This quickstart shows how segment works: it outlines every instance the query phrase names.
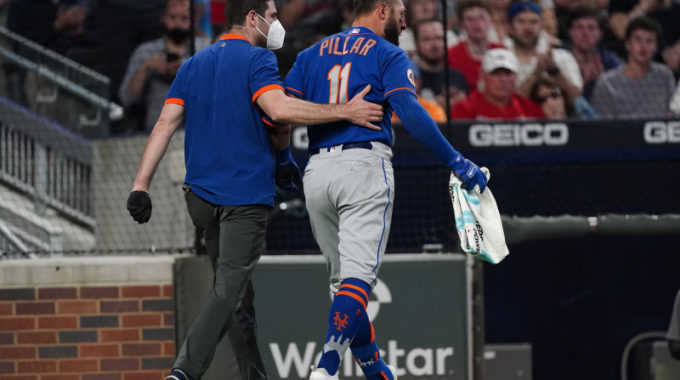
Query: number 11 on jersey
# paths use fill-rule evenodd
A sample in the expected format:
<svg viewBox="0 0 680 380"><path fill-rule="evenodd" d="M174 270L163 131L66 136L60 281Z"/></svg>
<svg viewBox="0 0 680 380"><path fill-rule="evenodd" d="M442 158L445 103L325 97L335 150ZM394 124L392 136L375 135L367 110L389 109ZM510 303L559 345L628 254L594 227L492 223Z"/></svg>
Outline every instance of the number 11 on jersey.
<svg viewBox="0 0 680 380"><path fill-rule="evenodd" d="M344 66L338 65L333 66L329 72L327 78L330 82L329 95L329 104L344 104L348 102L348 96L347 92L349 76L352 62L347 62Z"/></svg>

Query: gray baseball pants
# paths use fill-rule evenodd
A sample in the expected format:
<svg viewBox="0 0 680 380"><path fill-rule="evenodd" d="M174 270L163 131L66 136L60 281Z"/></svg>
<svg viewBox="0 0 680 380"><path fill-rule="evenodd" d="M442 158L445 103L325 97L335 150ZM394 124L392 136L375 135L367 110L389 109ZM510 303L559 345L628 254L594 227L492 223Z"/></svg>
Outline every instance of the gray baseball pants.
<svg viewBox="0 0 680 380"><path fill-rule="evenodd" d="M268 379L257 343L255 331L256 327L255 313L253 304L254 293L251 281L251 273L263 251L267 219L270 207L265 205L219 206L211 204L189 190L184 193L189 213L195 226L204 230L206 247L214 273L214 282L207 299L190 329L177 357L174 367L182 369L195 379L199 379L207 370L212 360L217 345L224 336L228 334L243 380Z"/></svg>
<svg viewBox="0 0 680 380"><path fill-rule="evenodd" d="M331 292L335 293L339 288L342 281L347 278L356 278L374 286L386 247L391 224L394 196L394 176L391 162L392 152L389 146L376 142L371 142L372 149L357 148L344 150L342 145L334 147L321 149L311 156L303 177L305 197L314 236L324 256L330 275Z"/></svg>

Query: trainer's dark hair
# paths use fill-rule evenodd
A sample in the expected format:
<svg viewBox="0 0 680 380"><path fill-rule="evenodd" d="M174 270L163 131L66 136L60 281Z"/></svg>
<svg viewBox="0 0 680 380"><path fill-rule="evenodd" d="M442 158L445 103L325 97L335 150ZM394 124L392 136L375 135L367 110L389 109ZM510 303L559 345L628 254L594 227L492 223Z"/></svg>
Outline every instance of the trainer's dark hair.
<svg viewBox="0 0 680 380"><path fill-rule="evenodd" d="M431 23L436 23L441 24L441 20L430 18L431 19L426 19L419 21L412 27L412 31L414 38L415 41L418 41L418 39L420 32L420 27L423 25Z"/></svg>
<svg viewBox="0 0 680 380"><path fill-rule="evenodd" d="M243 25L247 14L252 10L263 16L268 7L268 0L227 0L225 5L226 29L228 30L235 26L239 26Z"/></svg>
<svg viewBox="0 0 680 380"><path fill-rule="evenodd" d="M485 10L490 14L490 9L486 2L479 0L463 0L458 3L456 10L456 14L458 18L458 23L462 22L463 15L468 9L477 8L481 8Z"/></svg>
<svg viewBox="0 0 680 380"><path fill-rule="evenodd" d="M652 19L648 17L644 16L639 16L630 21L626 28L625 33L625 40L628 41L633 33L637 30L645 30L656 34L658 40L661 35L662 29L659 23Z"/></svg>

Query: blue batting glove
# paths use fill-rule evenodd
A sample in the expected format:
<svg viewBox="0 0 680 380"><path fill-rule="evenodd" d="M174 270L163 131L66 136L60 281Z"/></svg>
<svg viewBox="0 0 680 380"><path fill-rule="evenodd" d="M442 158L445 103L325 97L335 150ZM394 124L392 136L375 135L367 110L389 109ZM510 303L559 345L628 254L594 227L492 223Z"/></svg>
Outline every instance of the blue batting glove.
<svg viewBox="0 0 680 380"><path fill-rule="evenodd" d="M276 152L275 157L276 166L275 179L276 185L282 189L288 191L298 191L302 186L302 177L298 166L293 158L289 148L284 149Z"/></svg>
<svg viewBox="0 0 680 380"><path fill-rule="evenodd" d="M481 193L485 190L487 182L487 177L476 164L459 154L453 163L451 169L458 177L462 182L462 187L470 192L477 184Z"/></svg>

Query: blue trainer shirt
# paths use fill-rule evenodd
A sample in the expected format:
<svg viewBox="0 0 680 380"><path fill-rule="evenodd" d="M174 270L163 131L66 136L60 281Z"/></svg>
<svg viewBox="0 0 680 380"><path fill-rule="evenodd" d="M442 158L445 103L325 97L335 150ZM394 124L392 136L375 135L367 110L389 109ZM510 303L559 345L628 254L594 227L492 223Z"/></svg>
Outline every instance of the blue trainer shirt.
<svg viewBox="0 0 680 380"><path fill-rule="evenodd" d="M273 205L275 168L267 131L262 122L263 113L254 103L261 94L274 89L283 89L275 56L271 51L253 45L240 35L229 34L183 63L169 91L166 102L183 105L185 109L185 149L186 181L198 196L215 205L238 205L261 204Z"/></svg>
<svg viewBox="0 0 680 380"><path fill-rule="evenodd" d="M394 94L404 92L415 94L414 76L408 59L403 50L364 27L353 27L347 31L333 35L306 49L299 53L296 61L286 79L286 88L288 93L312 102L330 104L346 103L369 83L373 86L364 100L383 105L385 109L384 119L378 124L383 128L379 131L374 131L351 124L345 121L324 125L308 125L309 149L315 149L353 142L380 141L392 147L393 139L391 125L392 109L387 99Z"/></svg>

